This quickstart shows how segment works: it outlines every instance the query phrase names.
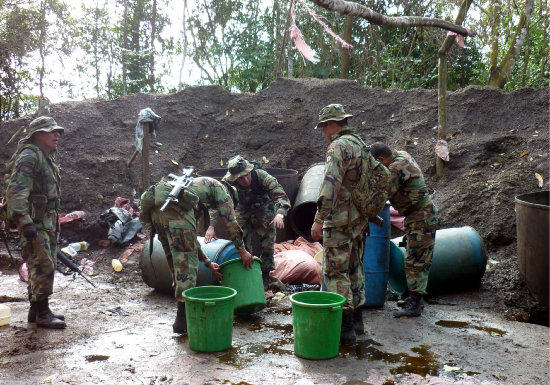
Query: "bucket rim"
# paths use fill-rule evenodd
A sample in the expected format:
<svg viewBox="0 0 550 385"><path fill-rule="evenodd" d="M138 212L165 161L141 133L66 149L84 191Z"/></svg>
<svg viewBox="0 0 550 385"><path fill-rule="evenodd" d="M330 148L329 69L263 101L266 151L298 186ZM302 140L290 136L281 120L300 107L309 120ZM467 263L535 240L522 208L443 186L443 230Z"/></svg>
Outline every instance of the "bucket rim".
<svg viewBox="0 0 550 385"><path fill-rule="evenodd" d="M329 308L333 306L337 306L345 304L346 298L338 293L329 292L325 291L304 291L302 292L295 293L290 296L291 303L297 305L305 307L314 308ZM301 295L305 294L305 293L309 294L314 293L320 293L312 295L329 295L338 300L333 303L327 304L314 304L301 301L295 298Z"/></svg>
<svg viewBox="0 0 550 385"><path fill-rule="evenodd" d="M240 258L236 258L228 261L226 261L219 265L220 269L230 264L238 262L242 263L242 259ZM256 262L261 263L261 259L257 257L253 257L255 263Z"/></svg>
<svg viewBox="0 0 550 385"><path fill-rule="evenodd" d="M549 205L538 203L536 203L525 200L525 198L532 196L545 194L550 195L550 191L548 190L544 190L542 191L538 191L527 193L520 194L516 196L515 197L515 203L521 205L529 207L540 208L548 210L549 209Z"/></svg>
<svg viewBox="0 0 550 385"><path fill-rule="evenodd" d="M224 286L195 286L197 287L190 288L184 291L182 295L185 299L198 302L217 301L223 301L231 299L237 295L237 291L232 288ZM231 293L221 297L209 298L204 298L196 297L192 296L193 291L201 291L205 289L210 289L208 290L214 289L220 291L225 291ZM185 294L189 292L191 294Z"/></svg>

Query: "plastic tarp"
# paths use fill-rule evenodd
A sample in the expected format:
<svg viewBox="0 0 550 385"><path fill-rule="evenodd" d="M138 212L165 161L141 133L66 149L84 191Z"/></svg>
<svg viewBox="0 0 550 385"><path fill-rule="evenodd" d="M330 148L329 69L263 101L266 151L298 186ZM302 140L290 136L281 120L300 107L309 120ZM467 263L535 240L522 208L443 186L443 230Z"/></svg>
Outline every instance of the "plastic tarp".
<svg viewBox="0 0 550 385"><path fill-rule="evenodd" d="M322 249L322 245L317 242L311 243L301 237L294 241L288 241L274 245L275 253L274 258L275 266L275 270L270 274L284 283L291 284L302 284L321 285L322 271L321 267L314 258L315 254Z"/></svg>

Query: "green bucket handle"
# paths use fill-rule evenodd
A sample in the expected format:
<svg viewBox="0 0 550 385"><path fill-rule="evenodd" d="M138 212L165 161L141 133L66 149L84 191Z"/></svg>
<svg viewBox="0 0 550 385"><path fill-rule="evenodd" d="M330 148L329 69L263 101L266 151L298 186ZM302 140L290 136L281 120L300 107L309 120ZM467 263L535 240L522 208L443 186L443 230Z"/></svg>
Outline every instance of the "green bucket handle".
<svg viewBox="0 0 550 385"><path fill-rule="evenodd" d="M331 312L338 311L341 309L341 306L334 306L330 308L330 310Z"/></svg>

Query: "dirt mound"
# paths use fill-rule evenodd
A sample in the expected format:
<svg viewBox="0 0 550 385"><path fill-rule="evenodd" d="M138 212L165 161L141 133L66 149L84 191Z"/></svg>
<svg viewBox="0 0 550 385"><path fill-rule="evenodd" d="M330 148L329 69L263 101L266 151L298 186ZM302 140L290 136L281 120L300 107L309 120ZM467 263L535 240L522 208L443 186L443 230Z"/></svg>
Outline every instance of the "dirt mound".
<svg viewBox="0 0 550 385"><path fill-rule="evenodd" d="M66 130L61 142L58 158L62 168L63 213L82 209L88 214L81 228L63 230L66 238L93 242L106 237L106 231L97 224L98 215L113 205L117 196L138 200L140 193L140 162L139 157L129 170L125 165L134 150L134 129L139 111L147 106L163 117L151 155L151 181L156 181L171 172L177 172L182 165L192 165L200 169L218 168L236 152L252 159L268 158L269 166L295 169L302 173L312 164L323 161L327 143L321 133L313 130L320 109L328 103L342 103L354 116L350 121L361 133L368 143L383 141L411 153L425 172L427 182L436 190L435 201L440 211L441 227L473 226L483 238L491 258L502 263L494 264L484 278L483 286L508 306L531 309L535 306L527 294L517 273L514 201L516 195L539 190L535 173L544 176L544 189L548 189L549 170L548 141L549 89L523 89L510 93L487 87L469 87L448 94L448 120L450 159L444 179L435 178L434 144L437 134L437 91L424 89L402 90L365 89L354 81L306 79L295 80L281 79L259 94L232 94L216 86L192 87L171 95L136 95L109 101L95 99L51 105L51 114ZM5 144L16 130L31 121L30 117L0 123L0 139ZM11 143L0 153L0 163L5 163L14 150L16 143Z"/></svg>

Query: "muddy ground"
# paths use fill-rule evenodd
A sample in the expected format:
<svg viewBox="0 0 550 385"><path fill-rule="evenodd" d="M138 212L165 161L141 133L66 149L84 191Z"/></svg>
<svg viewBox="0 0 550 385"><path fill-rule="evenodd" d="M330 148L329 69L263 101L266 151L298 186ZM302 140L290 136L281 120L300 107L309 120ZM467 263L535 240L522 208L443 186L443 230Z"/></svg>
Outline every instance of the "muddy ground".
<svg viewBox="0 0 550 385"><path fill-rule="evenodd" d="M60 145L59 160L62 167L63 212L86 211L85 222L63 226L61 237L69 241L89 240L92 249L79 254L95 260L93 281L100 287L96 290L81 279L57 274L53 306L66 314L69 326L65 331L26 330L25 284L18 280L17 269L21 261L16 251L16 266L11 264L2 244L0 248L0 300L12 307L12 325L0 329L0 382L13 383L169 383L283 384L404 383L450 383L464 379L473 383L548 384L548 327L548 311L529 295L517 266L514 196L549 189L549 89L523 89L510 93L487 87L470 87L448 94L450 160L444 178L436 179L433 152L437 122L437 93L433 90L393 90L365 89L351 81L306 79L296 80L281 79L259 94L231 94L216 86L188 88L174 95L136 95L111 101L91 100L53 104L50 113L67 130ZM435 190L434 200L439 208L442 228L471 226L482 236L491 261L477 291L434 296L420 319L394 320L390 315L396 303L390 301L381 309L365 310L368 334L356 349L342 350L334 360L317 362L296 358L292 353L292 320L288 299L270 301L267 309L248 319L236 319L233 348L226 353L200 354L190 351L185 339L170 333L175 310L171 297L152 291L142 282L135 253L120 274L112 271L111 259L121 256L124 247L99 247L99 241L106 238L106 230L97 223L100 214L113 205L117 196L132 198L136 205L141 190L140 157L129 169L125 166L134 149L134 129L139 109L150 107L163 118L151 154L151 182L188 164L203 170L221 167L236 152L252 159L268 159L268 166L295 169L302 175L310 165L321 161L327 144L321 133L311 130L323 105L342 102L367 142L385 141L412 154L425 172L427 181ZM17 129L29 123L31 117L0 123L1 163L6 163L16 144L5 144ZM545 184L540 188L534 173L542 175Z"/></svg>

